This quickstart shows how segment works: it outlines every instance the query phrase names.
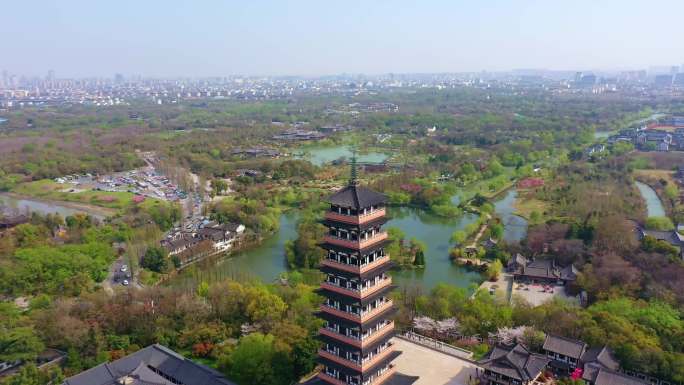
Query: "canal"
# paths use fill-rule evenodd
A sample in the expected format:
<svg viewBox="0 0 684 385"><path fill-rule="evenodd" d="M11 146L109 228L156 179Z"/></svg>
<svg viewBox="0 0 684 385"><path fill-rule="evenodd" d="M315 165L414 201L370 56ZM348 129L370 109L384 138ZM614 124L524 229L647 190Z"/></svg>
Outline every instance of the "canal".
<svg viewBox="0 0 684 385"><path fill-rule="evenodd" d="M501 219L504 226L504 232L503 237L506 242L518 242L524 239L527 235L528 223L526 219L514 214L515 210L515 206L514 206L518 193L516 189L509 189L502 198L494 202L495 212Z"/></svg>
<svg viewBox="0 0 684 385"><path fill-rule="evenodd" d="M36 212L44 215L58 213L64 217L80 213L85 213L102 221L106 216L88 212L74 207L69 207L66 205L60 205L60 203L35 200L23 198L18 198L10 195L0 194L0 205L5 207L11 211L15 211L23 214L31 212Z"/></svg>
<svg viewBox="0 0 684 385"><path fill-rule="evenodd" d="M450 237L454 231L461 230L478 219L476 215L467 213L458 218L449 219L440 217L418 208L400 207L390 207L388 213L389 220L385 228L396 227L402 230L408 239L415 238L426 244L426 267L422 269L411 269L391 272L398 285L417 286L426 291L441 282L461 287L468 287L481 281L481 275L452 263L449 257ZM284 253L285 242L297 238L296 226L300 215L295 210L281 214L279 231L256 247L225 258L215 258L201 262L181 273L172 284L191 288L199 281L213 282L227 278L246 280L257 279L269 283L275 281L287 268ZM524 219L513 215L516 191L512 189L494 204L496 211L503 218L505 225L504 238L508 241L518 241L525 237L527 224Z"/></svg>
<svg viewBox="0 0 684 385"><path fill-rule="evenodd" d="M647 206L647 217L662 217L666 216L665 210L660 199L654 189L642 182L636 181L637 188L645 201Z"/></svg>

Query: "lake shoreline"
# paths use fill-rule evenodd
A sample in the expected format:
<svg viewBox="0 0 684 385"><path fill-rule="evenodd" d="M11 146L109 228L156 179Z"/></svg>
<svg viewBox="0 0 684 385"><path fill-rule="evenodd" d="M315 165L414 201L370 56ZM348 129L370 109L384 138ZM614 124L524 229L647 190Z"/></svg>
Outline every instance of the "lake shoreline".
<svg viewBox="0 0 684 385"><path fill-rule="evenodd" d="M88 204L42 198L11 192L0 192L0 197L6 197L13 200L35 201L33 202L48 204L69 209L81 211L98 219L103 220L116 214L116 210L101 207Z"/></svg>

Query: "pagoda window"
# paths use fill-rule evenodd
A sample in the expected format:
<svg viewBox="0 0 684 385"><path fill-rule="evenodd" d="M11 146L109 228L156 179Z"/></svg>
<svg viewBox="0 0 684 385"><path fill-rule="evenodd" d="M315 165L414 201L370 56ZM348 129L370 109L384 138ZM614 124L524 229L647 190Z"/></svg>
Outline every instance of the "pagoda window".
<svg viewBox="0 0 684 385"><path fill-rule="evenodd" d="M335 355L339 355L339 347L329 344L326 343L326 351L327 351Z"/></svg>
<svg viewBox="0 0 684 385"><path fill-rule="evenodd" d="M351 361L358 363L359 361L359 353L355 352L347 352L346 354L346 358Z"/></svg>
<svg viewBox="0 0 684 385"><path fill-rule="evenodd" d="M356 266L360 265L359 264L358 258L355 256L351 256L349 263L350 264Z"/></svg>
<svg viewBox="0 0 684 385"><path fill-rule="evenodd" d="M326 366L325 369L325 373L330 376L334 378L339 378L339 371L336 369Z"/></svg>

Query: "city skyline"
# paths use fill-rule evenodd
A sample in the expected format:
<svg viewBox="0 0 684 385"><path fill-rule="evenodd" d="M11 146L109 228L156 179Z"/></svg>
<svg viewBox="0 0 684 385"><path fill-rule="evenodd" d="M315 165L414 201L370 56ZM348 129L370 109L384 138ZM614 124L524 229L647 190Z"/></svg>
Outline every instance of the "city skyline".
<svg viewBox="0 0 684 385"><path fill-rule="evenodd" d="M432 1L419 7L408 2L338 3L324 4L308 1L286 4L273 1L257 1L251 4L205 1L201 5L153 1L142 4L126 1L108 4L77 0L67 3L44 0L40 6L16 3L4 5L6 16L0 24L0 34L11 36L21 33L22 39L5 39L0 67L14 74L43 77L53 69L59 78L112 77L117 73L147 77L272 76L317 76L347 74L502 72L522 68L536 68L552 70L635 70L658 66L682 65L684 59L670 37L677 35L677 17L684 9L684 3L665 0L652 1L647 7L640 1L605 1L598 4L584 0L565 6L529 0L457 3Z"/></svg>

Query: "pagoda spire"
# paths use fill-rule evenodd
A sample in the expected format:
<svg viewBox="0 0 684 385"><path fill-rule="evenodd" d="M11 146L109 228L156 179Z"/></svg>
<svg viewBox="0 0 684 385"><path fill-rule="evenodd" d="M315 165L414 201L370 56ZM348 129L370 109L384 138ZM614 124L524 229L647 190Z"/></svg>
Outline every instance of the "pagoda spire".
<svg viewBox="0 0 684 385"><path fill-rule="evenodd" d="M355 149L352 151L351 166L349 184L351 186L357 186L359 182L358 181L358 173L357 164L356 151Z"/></svg>

